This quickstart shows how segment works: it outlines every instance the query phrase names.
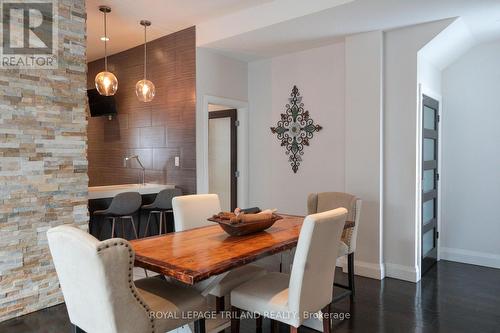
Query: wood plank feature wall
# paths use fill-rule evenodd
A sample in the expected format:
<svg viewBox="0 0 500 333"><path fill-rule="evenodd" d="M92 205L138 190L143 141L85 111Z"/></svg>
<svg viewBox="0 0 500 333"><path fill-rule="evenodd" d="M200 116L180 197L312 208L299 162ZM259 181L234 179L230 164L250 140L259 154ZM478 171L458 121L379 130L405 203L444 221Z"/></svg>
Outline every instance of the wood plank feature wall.
<svg viewBox="0 0 500 333"><path fill-rule="evenodd" d="M96 186L140 182L141 170L135 161L130 161L128 167L124 167L123 158L137 153L146 168L146 182L175 183L186 193L196 193L195 121L196 103L195 89L196 83L195 48L195 26L155 40L148 43L148 70L147 77L156 85L156 98L150 103L139 102L135 94L135 83L143 77L143 45L125 51L108 57L108 69L114 73L118 79L118 90L115 96L118 115L111 120L106 117L89 117L88 136L89 186ZM94 76L104 68L104 62L102 58L88 64L88 88L94 88ZM175 168L174 157L180 156L180 166Z"/></svg>

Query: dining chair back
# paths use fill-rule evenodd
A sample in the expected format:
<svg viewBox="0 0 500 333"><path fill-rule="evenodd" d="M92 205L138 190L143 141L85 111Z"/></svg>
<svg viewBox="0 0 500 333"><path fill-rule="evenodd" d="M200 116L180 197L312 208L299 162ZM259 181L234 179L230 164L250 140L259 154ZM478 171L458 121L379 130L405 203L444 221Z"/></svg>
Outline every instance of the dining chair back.
<svg viewBox="0 0 500 333"><path fill-rule="evenodd" d="M307 202L308 214L314 214L342 207L348 210L347 220L355 222L354 227L346 229L342 236L342 240L348 247L348 253L352 253L355 252L356 246L357 236L359 225L362 200L351 194L340 192L323 192L319 193L313 193L309 194Z"/></svg>
<svg viewBox="0 0 500 333"><path fill-rule="evenodd" d="M221 205L217 194L200 194L198 195L192 195L178 196L173 198L172 203L174 215L175 230L180 231L212 225L216 225L206 220L221 211ZM213 282L218 277L212 277L198 283L193 287L197 290L208 290L209 294L216 297L216 311L223 311L225 307L225 302L224 297L230 293L232 289L251 279L264 275L266 272L264 268L250 264L235 269L226 273L218 283ZM214 287L210 287L213 283Z"/></svg>
<svg viewBox="0 0 500 333"><path fill-rule="evenodd" d="M289 297L288 301L291 312L296 314L313 313L323 308L332 302L333 285L335 270L336 254L338 245L344 226L347 214L347 210L343 208L338 209L307 216L303 223L298 242L295 254L294 263L290 276L289 289L288 291Z"/></svg>
<svg viewBox="0 0 500 333"><path fill-rule="evenodd" d="M47 235L50 249L71 322L87 332L151 332L151 323L148 317L149 311L135 287L131 277L134 258L133 253L127 241L120 239L111 239L101 242L82 230L68 226L59 226L48 231Z"/></svg>
<svg viewBox="0 0 500 333"><path fill-rule="evenodd" d="M207 219L215 214L219 213L221 209L219 198L217 194L199 194L197 195L193 195L177 196L172 199L172 204L174 216L175 230L180 231L211 225L212 223L208 222Z"/></svg>
<svg viewBox="0 0 500 333"><path fill-rule="evenodd" d="M348 293L344 293L344 296L349 296L352 302L354 300L355 292L354 265L354 253L356 249L357 235L360 223L361 208L362 200L351 194L340 192L309 193L307 205L309 214L317 213L341 207L347 208L348 212L347 221L354 221L354 227L349 228L345 228L342 234L340 245L337 254L338 258L347 256L348 285L336 283L334 285L348 290Z"/></svg>
<svg viewBox="0 0 500 333"><path fill-rule="evenodd" d="M190 288L171 284L157 277L146 278L134 281L133 274L135 254L129 242L124 239L112 238L101 242L81 229L66 224L50 229L47 233L49 246L71 323L75 326L75 332L100 333L134 333L139 332L162 333L169 331L191 322L195 321L195 333L205 333L204 318L181 317L187 312L202 314L207 310L205 298L198 292ZM164 316L154 316L161 312Z"/></svg>

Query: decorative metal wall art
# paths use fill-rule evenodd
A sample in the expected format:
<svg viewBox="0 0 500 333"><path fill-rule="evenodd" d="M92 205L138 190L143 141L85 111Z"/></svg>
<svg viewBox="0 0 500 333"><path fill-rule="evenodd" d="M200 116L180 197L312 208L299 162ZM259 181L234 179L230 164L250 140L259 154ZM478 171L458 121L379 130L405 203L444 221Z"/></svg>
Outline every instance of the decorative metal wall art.
<svg viewBox="0 0 500 333"><path fill-rule="evenodd" d="M293 172L297 173L302 158L304 146L309 146L309 142L313 137L313 133L321 130L323 126L315 125L313 119L310 118L309 111L305 111L298 88L294 85L289 100L290 104L286 104L286 109L285 113L281 114L281 120L277 122L277 127L271 127L271 131L273 134L277 134L277 139L281 141L281 145L286 149L285 154L289 157L289 161L291 165Z"/></svg>

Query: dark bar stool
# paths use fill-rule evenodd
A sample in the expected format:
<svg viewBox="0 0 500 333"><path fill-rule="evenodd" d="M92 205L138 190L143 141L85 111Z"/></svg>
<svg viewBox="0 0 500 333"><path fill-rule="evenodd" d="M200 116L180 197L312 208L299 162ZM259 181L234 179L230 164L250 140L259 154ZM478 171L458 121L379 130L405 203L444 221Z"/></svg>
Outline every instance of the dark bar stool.
<svg viewBox="0 0 500 333"><path fill-rule="evenodd" d="M159 192L156 197L152 204L144 205L141 208L141 210L149 211L147 223L145 228L144 237L148 236L149 227L150 221L152 214L159 214L159 235L163 234L162 233L162 227L165 222L165 232L168 232L167 228L166 219L166 213L172 213L172 201L173 197L182 195L182 191L177 188L172 189L165 189Z"/></svg>
<svg viewBox="0 0 500 333"><path fill-rule="evenodd" d="M98 216L102 216L106 219L110 219L112 221L112 225L111 238L115 237L115 225L117 219L122 220L122 237L125 238L124 228L124 224L123 219L130 219L136 239L138 238L138 236L134 221L133 214L138 211L142 203L142 197L140 193L136 192L124 192L116 195L112 200L108 208L104 210L99 210L94 212L94 215Z"/></svg>

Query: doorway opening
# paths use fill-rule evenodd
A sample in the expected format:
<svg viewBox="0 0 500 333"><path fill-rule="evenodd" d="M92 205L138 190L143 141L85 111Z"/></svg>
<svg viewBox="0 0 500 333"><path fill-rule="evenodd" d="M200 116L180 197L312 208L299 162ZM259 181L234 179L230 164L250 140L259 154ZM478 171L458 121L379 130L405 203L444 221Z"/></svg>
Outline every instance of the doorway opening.
<svg viewBox="0 0 500 333"><path fill-rule="evenodd" d="M233 211L237 206L237 179L238 175L237 166L237 128L238 124L237 115L237 110L228 108L222 105L209 104L208 123L208 192L219 195L222 210L227 211Z"/></svg>

